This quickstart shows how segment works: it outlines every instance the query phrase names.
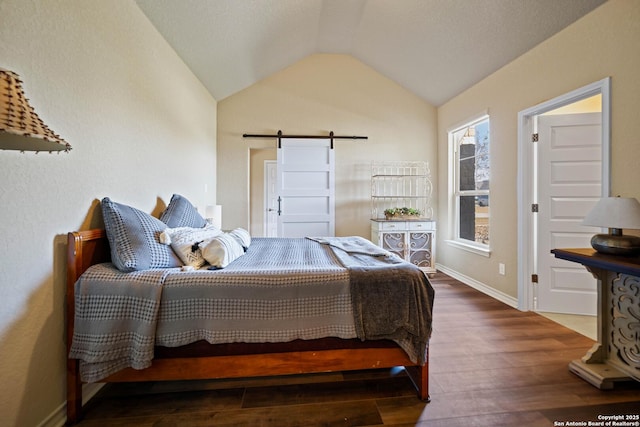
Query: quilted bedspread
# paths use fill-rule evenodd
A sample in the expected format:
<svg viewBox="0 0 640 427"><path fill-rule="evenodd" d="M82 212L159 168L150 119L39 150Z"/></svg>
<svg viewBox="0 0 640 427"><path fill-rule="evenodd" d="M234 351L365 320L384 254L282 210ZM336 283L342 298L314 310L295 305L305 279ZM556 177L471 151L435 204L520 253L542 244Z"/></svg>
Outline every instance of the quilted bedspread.
<svg viewBox="0 0 640 427"><path fill-rule="evenodd" d="M426 291L411 291L411 298L397 297L388 301L401 319L390 328L387 309L384 319L370 312L389 305L371 303L373 292L366 289L367 283L377 287L381 296L391 298L392 287L380 285L386 264L396 272L399 264L410 265L389 254L348 253L353 241L339 249L335 245L321 244L310 239L284 239L254 238L247 252L223 269L183 271L179 268L150 270L123 273L109 263L92 266L78 280L75 287L75 325L70 357L79 359L81 377L84 382L96 382L126 367L144 369L152 365L154 346L176 347L204 339L211 343L247 342L281 342L328 337L372 339L394 337L391 329L397 329L396 340L413 359L423 360L430 331L432 288L426 279L416 285L425 287ZM379 280L367 281L363 275L373 265ZM392 275L383 280L393 282Z"/></svg>

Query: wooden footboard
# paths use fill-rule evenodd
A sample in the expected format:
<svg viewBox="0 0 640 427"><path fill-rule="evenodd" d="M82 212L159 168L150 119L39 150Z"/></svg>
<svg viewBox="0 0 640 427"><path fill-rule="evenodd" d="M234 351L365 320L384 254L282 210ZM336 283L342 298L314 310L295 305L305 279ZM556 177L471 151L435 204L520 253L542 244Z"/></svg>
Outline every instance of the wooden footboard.
<svg viewBox="0 0 640 427"><path fill-rule="evenodd" d="M159 348L151 367L143 370L125 369L106 378L103 382L120 382L234 378L342 371L404 366L418 391L418 398L429 401L428 378L428 363L422 366L413 364L404 351L390 342L329 339L277 344L207 345L204 352L201 344L177 349ZM103 229L68 233L67 286L67 350L70 350L74 325L74 285L80 275L91 265L110 261L109 245ZM82 417L82 384L79 372L79 360L67 359L67 423L75 423Z"/></svg>

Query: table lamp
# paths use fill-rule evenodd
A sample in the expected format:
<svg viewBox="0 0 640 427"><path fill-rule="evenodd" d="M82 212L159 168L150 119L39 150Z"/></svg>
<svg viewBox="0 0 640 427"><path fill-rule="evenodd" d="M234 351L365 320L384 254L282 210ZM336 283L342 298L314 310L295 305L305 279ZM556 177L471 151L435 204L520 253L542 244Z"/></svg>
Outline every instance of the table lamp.
<svg viewBox="0 0 640 427"><path fill-rule="evenodd" d="M603 254L632 256L640 253L640 237L629 235L623 235L622 229L640 229L640 204L637 199L619 197L605 197L600 200L586 216L581 224L586 225L600 227L605 227L609 229L609 234L597 234L592 237L591 242L592 247L598 252Z"/></svg>

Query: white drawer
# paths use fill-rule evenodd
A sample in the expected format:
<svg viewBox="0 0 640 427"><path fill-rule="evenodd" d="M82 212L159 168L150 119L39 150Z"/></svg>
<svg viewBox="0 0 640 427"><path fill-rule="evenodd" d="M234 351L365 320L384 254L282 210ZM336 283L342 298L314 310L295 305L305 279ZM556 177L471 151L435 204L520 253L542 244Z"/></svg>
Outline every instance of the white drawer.
<svg viewBox="0 0 640 427"><path fill-rule="evenodd" d="M378 227L378 230L383 231L402 231L407 230L407 223L404 221L387 221L383 222L379 222L377 223Z"/></svg>
<svg viewBox="0 0 640 427"><path fill-rule="evenodd" d="M435 222L433 221L414 221L416 222L411 221L406 224L408 230L413 231L430 231L435 230Z"/></svg>

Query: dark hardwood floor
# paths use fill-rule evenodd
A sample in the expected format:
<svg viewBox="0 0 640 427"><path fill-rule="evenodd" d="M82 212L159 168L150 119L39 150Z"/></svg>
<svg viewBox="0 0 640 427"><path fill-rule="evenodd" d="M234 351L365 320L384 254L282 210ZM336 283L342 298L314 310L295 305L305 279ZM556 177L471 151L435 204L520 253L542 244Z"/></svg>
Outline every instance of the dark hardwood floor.
<svg viewBox="0 0 640 427"><path fill-rule="evenodd" d="M108 385L87 405L84 419L79 426L364 426L553 426L570 421L595 422L600 415L640 415L640 383L630 382L609 391L600 391L568 371L567 365L573 359L582 357L593 345L592 340L532 312L520 312L438 272L432 279L436 294L434 316L434 330L430 346L430 404L418 400L410 381L402 369L352 372L257 379Z"/></svg>

